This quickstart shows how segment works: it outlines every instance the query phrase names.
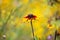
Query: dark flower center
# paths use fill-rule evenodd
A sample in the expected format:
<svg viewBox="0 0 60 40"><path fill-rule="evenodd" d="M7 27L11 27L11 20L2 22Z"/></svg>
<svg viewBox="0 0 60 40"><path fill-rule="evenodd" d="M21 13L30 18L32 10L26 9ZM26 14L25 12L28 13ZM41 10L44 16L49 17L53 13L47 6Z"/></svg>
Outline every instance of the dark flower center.
<svg viewBox="0 0 60 40"><path fill-rule="evenodd" d="M32 14L27 15L25 18L27 18L29 20L33 20L34 19L35 21L36 17L36 16Z"/></svg>
<svg viewBox="0 0 60 40"><path fill-rule="evenodd" d="M32 14L29 14L28 16L30 19L34 17Z"/></svg>

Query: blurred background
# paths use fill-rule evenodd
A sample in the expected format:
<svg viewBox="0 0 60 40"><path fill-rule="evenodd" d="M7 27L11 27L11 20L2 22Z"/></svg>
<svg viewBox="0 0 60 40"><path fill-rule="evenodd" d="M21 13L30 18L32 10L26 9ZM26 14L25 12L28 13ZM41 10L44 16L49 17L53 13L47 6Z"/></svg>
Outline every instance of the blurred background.
<svg viewBox="0 0 60 40"><path fill-rule="evenodd" d="M35 40L53 40L55 36L55 30L58 30L59 35L60 33L60 0L55 1L57 0L0 0L0 40L33 40L32 37L33 39L32 32L30 22L30 20L27 21L26 17L25 19L24 17L29 14L34 14L34 15L38 17L34 20L32 22L34 30L34 32ZM57 35L56 40L59 40L60 38L60 36L58 36ZM53 37L50 39L47 38L51 35Z"/></svg>

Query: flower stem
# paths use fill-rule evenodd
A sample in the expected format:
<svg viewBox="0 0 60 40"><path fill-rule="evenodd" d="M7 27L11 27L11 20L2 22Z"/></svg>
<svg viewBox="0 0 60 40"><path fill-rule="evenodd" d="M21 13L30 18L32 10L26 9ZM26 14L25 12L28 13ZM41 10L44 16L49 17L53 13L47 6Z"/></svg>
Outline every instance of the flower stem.
<svg viewBox="0 0 60 40"><path fill-rule="evenodd" d="M31 25L32 32L33 38L33 40L35 40L34 35L34 31L33 27L32 20L30 21Z"/></svg>
<svg viewBox="0 0 60 40"><path fill-rule="evenodd" d="M54 40L56 40L56 35L57 31L55 31L55 35Z"/></svg>

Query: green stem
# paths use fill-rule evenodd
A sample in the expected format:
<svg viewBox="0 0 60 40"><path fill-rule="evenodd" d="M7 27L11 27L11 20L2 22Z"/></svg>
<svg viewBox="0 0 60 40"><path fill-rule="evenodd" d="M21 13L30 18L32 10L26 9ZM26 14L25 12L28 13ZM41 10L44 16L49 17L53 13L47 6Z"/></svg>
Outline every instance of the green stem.
<svg viewBox="0 0 60 40"><path fill-rule="evenodd" d="M32 20L30 21L32 30L33 40L35 40L34 35L34 31L33 27Z"/></svg>
<svg viewBox="0 0 60 40"><path fill-rule="evenodd" d="M56 40L56 35L57 31L55 31L55 36L54 40Z"/></svg>

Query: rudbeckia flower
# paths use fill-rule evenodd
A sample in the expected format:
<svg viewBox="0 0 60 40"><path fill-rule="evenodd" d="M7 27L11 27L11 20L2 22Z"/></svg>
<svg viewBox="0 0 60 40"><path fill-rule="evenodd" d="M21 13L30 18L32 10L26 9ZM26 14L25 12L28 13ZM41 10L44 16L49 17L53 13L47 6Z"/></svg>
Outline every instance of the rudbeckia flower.
<svg viewBox="0 0 60 40"><path fill-rule="evenodd" d="M27 18L29 20L33 20L34 19L35 21L36 17L36 16L32 14L28 14L25 18Z"/></svg>
<svg viewBox="0 0 60 40"><path fill-rule="evenodd" d="M34 32L33 23L32 25L32 20L35 20L36 18L36 16L32 14L28 14L25 18L27 18L27 20L30 20L31 28L32 30L33 40L35 40Z"/></svg>

